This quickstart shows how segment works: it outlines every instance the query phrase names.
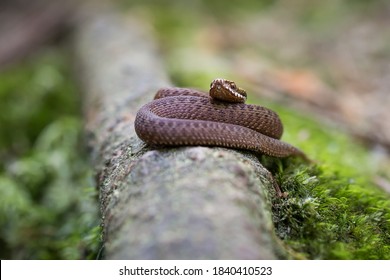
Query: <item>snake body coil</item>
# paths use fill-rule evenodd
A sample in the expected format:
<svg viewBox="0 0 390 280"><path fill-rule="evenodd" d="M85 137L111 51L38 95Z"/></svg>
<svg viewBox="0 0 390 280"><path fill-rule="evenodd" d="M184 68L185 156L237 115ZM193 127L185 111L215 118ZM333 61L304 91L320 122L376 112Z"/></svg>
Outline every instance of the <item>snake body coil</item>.
<svg viewBox="0 0 390 280"><path fill-rule="evenodd" d="M174 88L168 88L160 89L156 95L155 100L145 105L138 111L135 122L135 130L138 136L145 142L152 145L161 145L174 146L191 145L218 146L249 150L276 157L298 156L307 159L304 153L290 144L280 141L283 131L282 123L276 113L262 106L244 104L246 97L246 93L232 82L222 79L215 79L211 85L210 92L211 97L201 92L192 89Z"/></svg>

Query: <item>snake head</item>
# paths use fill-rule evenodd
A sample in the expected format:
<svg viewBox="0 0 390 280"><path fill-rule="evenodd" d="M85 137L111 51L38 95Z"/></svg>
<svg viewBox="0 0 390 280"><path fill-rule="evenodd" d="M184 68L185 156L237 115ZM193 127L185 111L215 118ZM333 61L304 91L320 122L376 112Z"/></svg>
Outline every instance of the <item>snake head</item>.
<svg viewBox="0 0 390 280"><path fill-rule="evenodd" d="M237 103L245 103L247 96L246 91L238 87L237 86L234 82L224 79L219 78L213 80L210 86L210 90L209 93L212 98L228 102Z"/></svg>

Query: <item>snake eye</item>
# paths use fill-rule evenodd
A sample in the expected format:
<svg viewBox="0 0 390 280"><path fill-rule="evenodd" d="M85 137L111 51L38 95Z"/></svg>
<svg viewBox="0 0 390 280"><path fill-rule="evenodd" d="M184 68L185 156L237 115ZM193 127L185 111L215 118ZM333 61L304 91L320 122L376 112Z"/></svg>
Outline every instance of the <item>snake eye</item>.
<svg viewBox="0 0 390 280"><path fill-rule="evenodd" d="M236 89L236 85L233 81L230 85L230 86L232 89Z"/></svg>

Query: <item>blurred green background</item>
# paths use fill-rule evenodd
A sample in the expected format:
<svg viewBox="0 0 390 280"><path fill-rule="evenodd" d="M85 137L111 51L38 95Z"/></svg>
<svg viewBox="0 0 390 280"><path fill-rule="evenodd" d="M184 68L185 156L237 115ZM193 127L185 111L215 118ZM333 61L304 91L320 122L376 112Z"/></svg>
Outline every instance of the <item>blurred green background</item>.
<svg viewBox="0 0 390 280"><path fill-rule="evenodd" d="M0 75L0 159L0 259L73 259L96 258L97 247L99 243L100 235L97 201L97 192L95 188L92 175L83 146L82 136L82 123L80 111L80 95L72 78L69 62L69 54L59 46L44 49L27 60L8 69Z"/></svg>
<svg viewBox="0 0 390 280"><path fill-rule="evenodd" d="M97 192L85 149L81 109L81 95L75 77L73 57L69 45L71 30L42 47L3 69L0 75L0 259L95 259L101 257L101 234ZM264 163L273 171L284 190L289 192L289 198L283 201L274 201L274 220L278 236L283 239L295 258L356 259L390 259L390 208L388 195L376 187L371 180L375 174L386 174L388 167L373 165L368 150L337 129L331 131L304 115L281 106L266 98L251 97L251 102L265 104L279 112L288 130L283 139L301 147L321 163L312 168L295 161L275 161L265 158ZM339 0L319 1L299 0L227 1L219 0L177 1L170 0L129 1L122 0L115 3L125 13L142 18L152 26L172 80L178 86L205 88L216 75L232 78L238 75L238 80L245 80L244 68L236 64L236 52L263 56L277 65L284 64L273 46L246 45L236 33L220 33L226 25L242 26L242 37L251 25L256 29L255 18L282 18L292 22L312 40L319 42L341 36L339 29L373 17L378 21L387 14L388 1ZM286 59L289 65L302 67L315 64L315 59L302 56L298 59ZM314 65L325 79L333 83L331 70ZM310 142L294 137L301 132L311 135ZM291 37L289 41L293 48L294 42L308 39ZM203 31L212 33L204 35Z"/></svg>

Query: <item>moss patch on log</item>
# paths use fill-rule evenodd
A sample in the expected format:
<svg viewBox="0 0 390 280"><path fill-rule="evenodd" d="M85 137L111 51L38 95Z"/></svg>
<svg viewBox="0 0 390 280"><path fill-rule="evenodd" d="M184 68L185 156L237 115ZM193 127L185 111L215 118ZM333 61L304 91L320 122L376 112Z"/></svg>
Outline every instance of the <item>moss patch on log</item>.
<svg viewBox="0 0 390 280"><path fill-rule="evenodd" d="M285 245L295 250L294 257L313 259L390 259L390 205L389 194L380 189L373 183L373 179L379 171L375 167L374 161L369 151L348 136L334 128L317 123L290 110L274 105L269 105L281 115L287 131L284 140L300 147L314 159L319 161L316 165L309 166L295 159L287 159L283 160L264 158L263 163L274 173L282 189L290 194L285 200L273 199L273 218L278 236L285 241ZM298 138L299 134L305 134L304 140Z"/></svg>

